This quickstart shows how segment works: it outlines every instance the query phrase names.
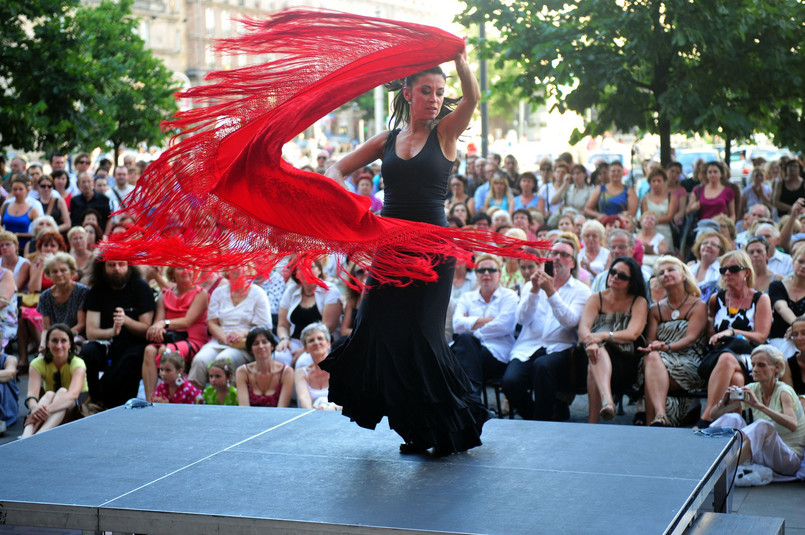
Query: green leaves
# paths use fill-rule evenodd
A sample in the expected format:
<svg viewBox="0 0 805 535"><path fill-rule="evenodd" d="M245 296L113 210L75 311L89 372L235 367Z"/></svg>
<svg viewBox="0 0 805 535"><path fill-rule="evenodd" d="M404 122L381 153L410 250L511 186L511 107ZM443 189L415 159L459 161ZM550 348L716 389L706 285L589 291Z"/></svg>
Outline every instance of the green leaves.
<svg viewBox="0 0 805 535"><path fill-rule="evenodd" d="M9 81L8 98L0 102L0 139L3 144L26 150L64 150L91 149L97 146L126 144L132 146L140 142L158 143L165 137L158 125L176 110L172 94L176 88L169 71L144 48L144 44L135 32L137 21L130 14L132 0L102 1L97 7L79 6L77 1L34 0L23 2L5 2L0 5L0 16L8 23L0 28L0 42L14 44L0 52L0 75ZM28 24L31 31L23 31Z"/></svg>

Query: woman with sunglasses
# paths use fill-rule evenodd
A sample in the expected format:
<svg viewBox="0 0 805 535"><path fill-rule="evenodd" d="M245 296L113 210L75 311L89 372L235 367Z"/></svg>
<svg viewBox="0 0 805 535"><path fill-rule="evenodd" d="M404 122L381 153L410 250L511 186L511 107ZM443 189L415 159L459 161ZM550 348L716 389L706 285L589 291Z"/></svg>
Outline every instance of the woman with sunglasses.
<svg viewBox="0 0 805 535"><path fill-rule="evenodd" d="M77 408L88 398L88 385L86 377L86 366L83 360L77 356L71 328L64 324L56 324L48 329L46 336L46 351L31 362L29 373L28 392L24 404L30 412L25 422L25 427L22 438L51 429L66 421L71 421L81 416Z"/></svg>
<svg viewBox="0 0 805 535"><path fill-rule="evenodd" d="M55 221L59 232L64 234L70 229L71 223L70 216L65 199L52 195L55 186L52 178L47 175L43 175L38 181L39 199L45 211L44 215L51 216Z"/></svg>
<svg viewBox="0 0 805 535"><path fill-rule="evenodd" d="M704 352L707 315L707 306L699 297L701 292L690 270L678 259L672 256L661 256L655 265L654 274L666 296L650 308L647 335L648 347L638 349L645 353L642 365L643 372L638 381L644 385L646 404L646 419L653 426L679 425L690 410L691 398L673 396L674 391L700 391L705 385L697 372Z"/></svg>
<svg viewBox="0 0 805 535"><path fill-rule="evenodd" d="M772 322L772 312L769 296L755 289L755 274L748 256L744 251L731 251L721 257L719 272L722 277L718 284L721 289L708 299L709 344L712 348L704 358L698 372L708 383L707 404L696 427L703 428L712 424L711 411L729 386L743 387L750 379L750 355L754 347L765 342L769 335Z"/></svg>
<svg viewBox="0 0 805 535"><path fill-rule="evenodd" d="M768 342L782 351L786 359L796 354L797 349L790 339L789 335L791 327L796 319L805 313L805 248L800 248L793 254L793 274L782 281L775 281L770 284L768 291L773 311L773 319Z"/></svg>
<svg viewBox="0 0 805 535"><path fill-rule="evenodd" d="M584 347L589 360L587 380L589 403L589 423L596 423L600 420L611 421L615 418L615 406L612 392L622 392L636 381L639 358L635 349L646 325L648 304L646 296L646 286L640 267L634 259L629 257L617 257L610 267L605 290L591 295L586 304L579 325L579 340Z"/></svg>

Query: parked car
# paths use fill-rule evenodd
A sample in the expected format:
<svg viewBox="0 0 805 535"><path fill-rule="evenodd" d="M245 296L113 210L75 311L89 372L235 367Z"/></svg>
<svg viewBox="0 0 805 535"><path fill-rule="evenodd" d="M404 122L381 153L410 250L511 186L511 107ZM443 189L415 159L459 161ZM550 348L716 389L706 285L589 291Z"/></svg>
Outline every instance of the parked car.
<svg viewBox="0 0 805 535"><path fill-rule="evenodd" d="M706 162L715 161L721 161L721 157L716 149L708 147L702 147L698 148L681 148L675 150L676 161L682 164L682 172L685 177L691 177L693 173L693 169L696 161L700 159Z"/></svg>

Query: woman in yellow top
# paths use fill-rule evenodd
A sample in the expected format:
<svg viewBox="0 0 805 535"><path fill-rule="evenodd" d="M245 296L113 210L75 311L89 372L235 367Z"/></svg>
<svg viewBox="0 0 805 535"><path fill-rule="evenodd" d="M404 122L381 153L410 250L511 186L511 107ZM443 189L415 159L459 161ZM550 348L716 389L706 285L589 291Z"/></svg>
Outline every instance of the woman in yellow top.
<svg viewBox="0 0 805 535"><path fill-rule="evenodd" d="M79 417L78 407L88 396L88 385L86 377L86 366L83 360L77 356L73 334L69 326L62 324L55 324L47 331L45 354L36 358L30 363L28 393L24 403L30 412L25 422L23 438L52 429L66 421L71 421ZM43 389L45 393L40 398L39 394Z"/></svg>

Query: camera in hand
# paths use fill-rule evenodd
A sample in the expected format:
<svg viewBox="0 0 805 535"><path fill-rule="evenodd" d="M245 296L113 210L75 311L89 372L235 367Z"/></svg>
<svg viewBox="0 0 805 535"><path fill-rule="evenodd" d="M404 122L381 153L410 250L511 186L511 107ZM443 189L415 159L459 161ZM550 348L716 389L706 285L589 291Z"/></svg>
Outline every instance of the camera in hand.
<svg viewBox="0 0 805 535"><path fill-rule="evenodd" d="M739 387L731 387L730 390L729 397L730 401L738 400L743 401L745 398L745 394L744 390Z"/></svg>
<svg viewBox="0 0 805 535"><path fill-rule="evenodd" d="M544 263L544 272L548 275L552 277L554 276L554 264L552 260L549 260Z"/></svg>

